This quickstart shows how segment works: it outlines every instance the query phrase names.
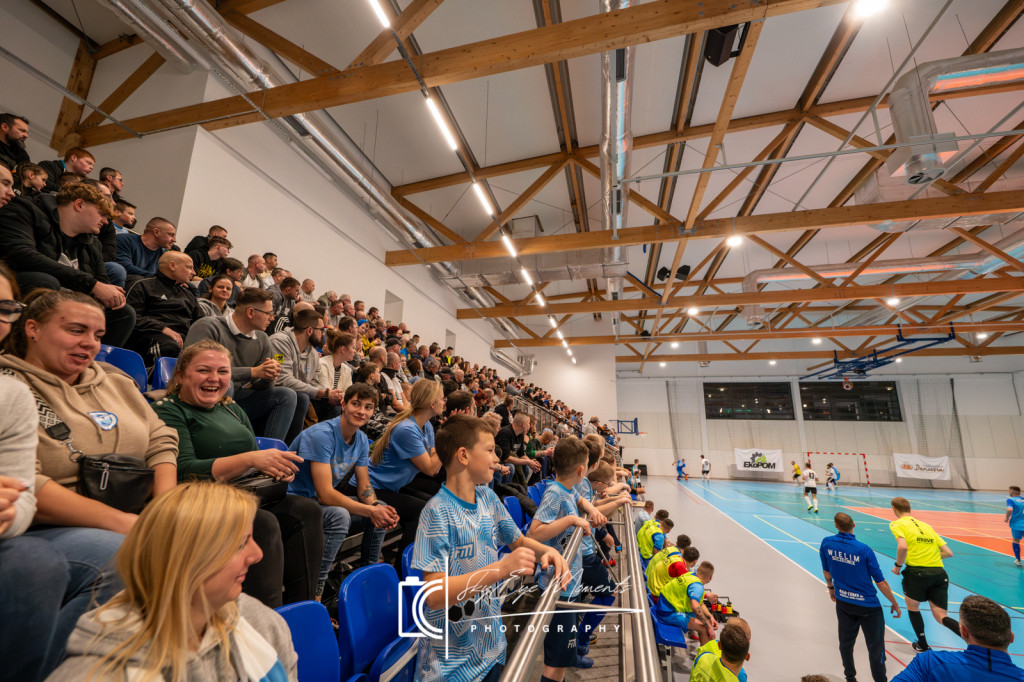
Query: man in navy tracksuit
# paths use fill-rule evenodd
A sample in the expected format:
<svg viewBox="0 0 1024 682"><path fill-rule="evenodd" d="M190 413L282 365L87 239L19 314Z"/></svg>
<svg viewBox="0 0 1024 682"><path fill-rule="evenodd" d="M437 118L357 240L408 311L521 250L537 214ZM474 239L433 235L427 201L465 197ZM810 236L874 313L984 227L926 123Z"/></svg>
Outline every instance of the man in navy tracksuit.
<svg viewBox="0 0 1024 682"><path fill-rule="evenodd" d="M848 514L840 512L835 515L834 522L839 533L823 540L819 549L823 572L829 595L836 606L840 652L847 681L856 679L853 650L859 628L863 629L868 652L873 682L886 682L884 640L884 613L875 592L874 585L890 600L891 611L896 618L900 617L900 607L881 571L873 550L852 535L855 524Z"/></svg>

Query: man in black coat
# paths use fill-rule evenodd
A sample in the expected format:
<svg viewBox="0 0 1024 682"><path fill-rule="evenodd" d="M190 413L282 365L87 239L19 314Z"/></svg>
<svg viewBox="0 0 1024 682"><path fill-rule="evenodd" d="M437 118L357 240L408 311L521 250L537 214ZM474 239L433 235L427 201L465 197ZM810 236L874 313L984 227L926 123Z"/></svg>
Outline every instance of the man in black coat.
<svg viewBox="0 0 1024 682"><path fill-rule="evenodd" d="M147 367L152 366L158 357L178 357L191 324L202 316L196 297L188 285L194 273L192 259L187 255L179 252L167 251L159 258L156 276L135 280L127 295L128 304L135 310L137 322L128 342L128 348L142 355Z"/></svg>
<svg viewBox="0 0 1024 682"><path fill-rule="evenodd" d="M10 113L2 113L0 117L0 162L7 166L12 171L16 169L18 165L30 162L30 157L24 146L24 142L29 136L29 125L26 118Z"/></svg>
<svg viewBox="0 0 1024 682"><path fill-rule="evenodd" d="M19 197L0 209L0 251L9 266L15 271L19 287L24 293L36 288L59 289L64 288L90 294L105 307L107 327L102 342L123 347L135 322L135 311L127 306L124 289L109 283L100 245L97 235L114 211L112 203L94 187L79 182L62 188L56 195L42 194L32 198Z"/></svg>

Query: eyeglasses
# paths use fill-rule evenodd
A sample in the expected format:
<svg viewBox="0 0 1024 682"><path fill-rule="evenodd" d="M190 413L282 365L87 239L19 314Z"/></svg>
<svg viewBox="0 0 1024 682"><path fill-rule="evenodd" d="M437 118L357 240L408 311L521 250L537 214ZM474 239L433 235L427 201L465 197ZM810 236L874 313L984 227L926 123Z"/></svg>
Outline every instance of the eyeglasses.
<svg viewBox="0 0 1024 682"><path fill-rule="evenodd" d="M20 302L12 300L0 300L0 322L14 323L19 319L25 308L24 304Z"/></svg>
<svg viewBox="0 0 1024 682"><path fill-rule="evenodd" d="M269 316L273 316L274 312L273 309L269 311L262 310L255 308L251 308L252 311L261 313L262 314Z"/></svg>

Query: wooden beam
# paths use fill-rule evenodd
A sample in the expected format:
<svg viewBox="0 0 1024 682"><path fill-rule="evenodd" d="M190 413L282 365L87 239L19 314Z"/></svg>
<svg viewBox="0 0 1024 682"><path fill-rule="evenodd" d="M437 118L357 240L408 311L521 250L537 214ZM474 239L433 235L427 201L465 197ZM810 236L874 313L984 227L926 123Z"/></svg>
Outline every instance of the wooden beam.
<svg viewBox="0 0 1024 682"><path fill-rule="evenodd" d="M634 149L643 149L710 137L714 124L686 127L682 132L671 130L634 137ZM800 121L804 115L797 108L734 119L729 125L728 134L789 124ZM489 178L549 166L562 152L551 153L482 168L475 172L476 177ZM468 183L471 179L468 173L460 172L393 187L393 192L397 194L413 194ZM814 106L807 114L826 117L867 111L875 97L863 97ZM996 94L1024 89L1024 84L1019 83L993 85L953 92L933 93L930 98L933 103L950 99ZM578 148L575 154L576 158L595 158L600 154L598 144ZM878 108L888 108L887 100L883 99Z"/></svg>
<svg viewBox="0 0 1024 682"><path fill-rule="evenodd" d="M771 305L811 301L815 302L869 299L895 296L901 298L952 295L963 293L995 293L1010 292L1006 295L1020 295L1024 290L1024 278L1000 278L900 283L895 284L749 292L674 297L662 305L674 308L683 308L691 305L703 308L749 305ZM554 303L544 307L533 305L502 305L474 309L457 309L457 319L467 319L556 314L631 312L655 307L648 299L638 298L579 303Z"/></svg>
<svg viewBox="0 0 1024 682"><path fill-rule="evenodd" d="M674 334L662 334L646 337L617 335L569 336L565 337L570 346L600 345L619 345L636 342L679 343L692 343L708 341L737 342L747 340L783 340L834 337L841 338L894 335L901 330L905 336L946 334L950 329L949 325L935 324L924 324L906 325L885 324L859 327L840 327L828 329L804 328L767 331L763 329L740 330L723 332L708 331ZM979 332L1000 333L1024 331L1024 322L1018 321L1003 322L981 322L958 324L954 327L957 333L972 333ZM561 345L559 339L547 339L524 338L511 340L495 339L495 347L501 348L514 347L552 347Z"/></svg>
<svg viewBox="0 0 1024 682"><path fill-rule="evenodd" d="M513 240L516 249L522 256L675 241L687 239L722 239L734 234L767 233L812 228L821 229L876 224L889 220L904 220L955 217L993 213L1010 213L1024 210L1024 192L1008 191L978 195L964 195L808 210L733 218L711 219L696 224L694 234L687 237L681 236L678 222L618 230L618 240L613 240L611 230ZM507 251L501 242L479 242L421 249L386 252L385 262L387 266L413 265L423 263L506 257Z"/></svg>
<svg viewBox="0 0 1024 682"><path fill-rule="evenodd" d="M144 42L139 36L133 34L129 35L123 35L99 46L93 53L92 57L98 61L104 58L108 57L132 46L140 44Z"/></svg>
<svg viewBox="0 0 1024 682"><path fill-rule="evenodd" d="M679 223L677 219L657 204L651 201L635 190L629 189L627 195L628 200L635 204L648 213L661 221L673 223ZM601 170L594 164L576 154L573 159L574 163L597 179L601 178Z"/></svg>
<svg viewBox="0 0 1024 682"><path fill-rule="evenodd" d="M65 97L61 104L50 142L50 147L56 150L62 155L66 149L76 146L81 146L82 140L77 128L84 112L84 105ZM89 51L89 45L85 40L81 40L68 78L67 89L82 99L87 98L95 71L96 61Z"/></svg>
<svg viewBox="0 0 1024 682"><path fill-rule="evenodd" d="M149 57L99 105L99 109L107 114L113 114L119 106L165 63L165 59L158 53L154 53ZM93 111L82 122L80 127L85 128L98 125L106 118L97 111Z"/></svg>
<svg viewBox="0 0 1024 682"><path fill-rule="evenodd" d="M372 65L381 63L392 53L397 49L394 38L396 34L402 41L410 36L440 4L444 0L413 0L403 12L397 17L392 18L392 26L384 30L349 64L349 68ZM389 13L389 2L379 3L384 10Z"/></svg>
<svg viewBox="0 0 1024 682"><path fill-rule="evenodd" d="M749 240L773 254L791 266L801 271L824 286L829 287L835 286L833 281L822 276L813 270L767 242L756 235L751 234L746 236Z"/></svg>
<svg viewBox="0 0 1024 682"><path fill-rule="evenodd" d="M787 351L738 354L734 353L684 354L659 355L652 357L649 361L670 362L718 362L741 361L797 360L833 359L832 351ZM926 348L913 352L914 357L945 357L994 356L1024 355L1024 346L991 346L993 347L951 348ZM616 356L616 363L627 364L641 362L641 358L630 356ZM851 352L839 351L838 356L841 361L859 357Z"/></svg>
<svg viewBox="0 0 1024 682"><path fill-rule="evenodd" d="M526 189L485 228L472 240L474 243L483 241L496 232L517 214L543 189L547 186L554 177L564 169L569 162L568 156L551 166Z"/></svg>
<svg viewBox="0 0 1024 682"><path fill-rule="evenodd" d="M813 8L839 4L847 0L707 0L699 4L686 0L657 0L652 2L421 55L418 59L419 77L402 61L357 67L336 75L321 77L268 89L260 95L261 108L268 115L275 118L418 90L425 84L428 88L445 85L673 37L717 27L754 21ZM225 119L241 115L250 123L252 109L243 96L234 96L131 119L124 122L127 127L142 134L217 120L226 127L238 124ZM127 138L131 134L111 123L89 131L87 143L94 146Z"/></svg>
<svg viewBox="0 0 1024 682"><path fill-rule="evenodd" d="M456 244L467 242L463 237L449 228L441 222L419 207L404 197L398 197L397 201L414 215L422 220L435 230Z"/></svg>
<svg viewBox="0 0 1024 682"><path fill-rule="evenodd" d="M950 228L950 231L961 236L962 238L985 251L995 256L1014 269L1020 274L1024 274L1024 263L1006 253L1002 250L967 231L961 228Z"/></svg>
<svg viewBox="0 0 1024 682"><path fill-rule="evenodd" d="M222 15L229 23L241 32L285 59L309 73L324 76L339 73L338 69L298 45L247 16L237 12L228 12Z"/></svg>
<svg viewBox="0 0 1024 682"><path fill-rule="evenodd" d="M753 166L748 166L739 170L733 180L710 202L704 207L698 216L698 220L704 219L717 209L721 203L735 191L757 167ZM789 136L792 128L797 126L796 121L786 125L758 154L751 161L758 162L768 159Z"/></svg>

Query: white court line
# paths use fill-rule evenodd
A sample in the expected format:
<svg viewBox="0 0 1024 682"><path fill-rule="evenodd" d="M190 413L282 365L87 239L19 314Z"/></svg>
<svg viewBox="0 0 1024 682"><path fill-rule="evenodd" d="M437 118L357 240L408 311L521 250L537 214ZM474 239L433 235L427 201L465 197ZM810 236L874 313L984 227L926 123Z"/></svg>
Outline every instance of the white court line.
<svg viewBox="0 0 1024 682"><path fill-rule="evenodd" d="M749 530L736 520L708 500L703 500L727 519L742 529L747 533L773 550L817 581L824 585L826 585L822 576L817 576L809 571L804 567L776 547L772 546L769 541L759 537ZM896 631L886 624L886 629L906 644L911 643L903 635ZM906 665L894 657L891 657L906 668Z"/></svg>

